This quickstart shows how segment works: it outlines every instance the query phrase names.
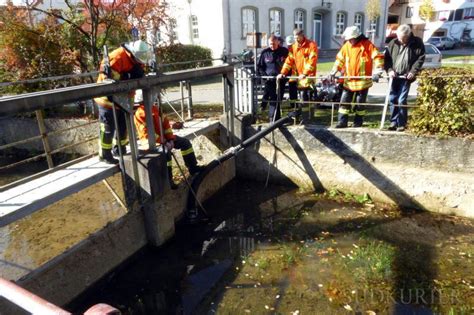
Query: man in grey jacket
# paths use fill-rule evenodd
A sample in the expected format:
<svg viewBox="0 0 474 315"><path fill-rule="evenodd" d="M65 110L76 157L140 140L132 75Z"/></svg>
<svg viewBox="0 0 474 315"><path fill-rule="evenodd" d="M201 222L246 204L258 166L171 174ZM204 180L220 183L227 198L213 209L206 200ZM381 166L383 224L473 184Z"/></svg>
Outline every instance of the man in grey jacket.
<svg viewBox="0 0 474 315"><path fill-rule="evenodd" d="M396 32L397 37L390 42L385 52L385 58L384 67L388 74L393 80L390 92L390 97L391 123L388 129L391 130L404 131L406 126L408 115L408 108L402 106L407 104L408 95L411 83L416 80L416 76L421 69L425 59L425 50L423 40L414 36L409 25L403 24L398 27Z"/></svg>

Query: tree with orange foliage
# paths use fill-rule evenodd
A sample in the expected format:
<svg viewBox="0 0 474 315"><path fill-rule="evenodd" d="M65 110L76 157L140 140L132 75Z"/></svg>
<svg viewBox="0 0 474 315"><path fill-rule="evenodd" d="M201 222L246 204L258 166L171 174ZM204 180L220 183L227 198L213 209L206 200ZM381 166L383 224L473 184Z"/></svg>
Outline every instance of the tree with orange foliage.
<svg viewBox="0 0 474 315"><path fill-rule="evenodd" d="M4 82L8 82L59 75L72 72L74 67L76 57L73 50L69 49L64 43L61 34L62 25L54 19L50 18L46 18L35 24L30 25L30 19L25 19L28 15L25 10L20 10L10 4L3 8L0 14L0 80ZM28 86L27 90L35 90L40 88L39 84Z"/></svg>

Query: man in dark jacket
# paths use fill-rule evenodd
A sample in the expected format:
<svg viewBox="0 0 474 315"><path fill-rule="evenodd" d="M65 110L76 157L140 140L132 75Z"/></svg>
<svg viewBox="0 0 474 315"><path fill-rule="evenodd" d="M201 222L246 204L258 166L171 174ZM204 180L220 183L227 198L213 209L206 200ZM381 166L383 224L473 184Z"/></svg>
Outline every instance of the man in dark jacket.
<svg viewBox="0 0 474 315"><path fill-rule="evenodd" d="M408 108L402 105L407 105L408 95L411 83L416 80L416 76L421 69L425 59L425 50L423 40L414 36L409 25L404 24L399 26L396 32L397 37L390 42L385 52L385 69L389 75L393 80L390 92L390 97L391 123L388 129L391 130L404 131L406 126L408 115Z"/></svg>
<svg viewBox="0 0 474 315"><path fill-rule="evenodd" d="M279 74L288 54L288 49L281 46L280 38L272 34L269 38L269 47L263 50L258 61L257 68L258 74L261 76L270 76L275 77ZM264 94L262 98L262 102L261 107L264 109L269 102L269 116L270 122L276 121L281 117L280 110L280 105L277 101L276 79L267 79L265 82ZM284 82L281 82L280 91L280 99L281 101L284 91Z"/></svg>

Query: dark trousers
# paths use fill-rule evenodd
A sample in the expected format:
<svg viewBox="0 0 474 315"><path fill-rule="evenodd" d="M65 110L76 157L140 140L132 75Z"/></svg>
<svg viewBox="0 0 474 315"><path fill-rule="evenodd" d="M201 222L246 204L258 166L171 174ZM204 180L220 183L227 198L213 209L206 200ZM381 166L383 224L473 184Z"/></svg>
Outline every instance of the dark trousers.
<svg viewBox="0 0 474 315"><path fill-rule="evenodd" d="M194 173L196 169L197 164L197 160L190 141L186 138L178 136L176 136L175 140L173 140L174 144L174 148L181 151L181 154L183 158L184 162L190 173ZM167 153L167 164L169 172L171 172L171 168L172 156L170 150Z"/></svg>
<svg viewBox="0 0 474 315"><path fill-rule="evenodd" d="M365 103L367 98L368 93L368 89L363 90L359 91L352 91L345 89L342 93L341 99L341 103L353 103L351 102L360 103ZM341 104L338 111L338 117L339 123L344 124L342 125L347 125L348 121L348 116L351 111L351 105L347 105ZM355 114L354 121L354 125L362 125L365 114L366 113L364 107L360 105L353 105L352 110Z"/></svg>
<svg viewBox="0 0 474 315"><path fill-rule="evenodd" d="M98 106L99 112L99 123L100 127L99 134L99 156L105 158L111 156L111 152L114 140L115 132L119 132L118 133L120 140L120 144L123 148L128 142L127 133L125 119L125 114L122 110L116 109L117 119L118 123L118 127L116 128L113 115L113 110L102 106Z"/></svg>
<svg viewBox="0 0 474 315"><path fill-rule="evenodd" d="M410 88L411 82L405 79L398 78L394 78L392 84L389 97L390 105L391 119L390 117L391 125L398 127L405 127L407 122L408 116L408 108L399 106L400 105L407 105L407 101L408 95Z"/></svg>
<svg viewBox="0 0 474 315"><path fill-rule="evenodd" d="M277 120L281 118L281 114L280 103L278 100L282 101L281 100L283 97L286 80L281 80L279 88L280 89L279 94L279 99L277 93L277 87L276 80L269 79L265 83L261 106L263 110L266 108L266 104L269 104L269 121L272 122Z"/></svg>

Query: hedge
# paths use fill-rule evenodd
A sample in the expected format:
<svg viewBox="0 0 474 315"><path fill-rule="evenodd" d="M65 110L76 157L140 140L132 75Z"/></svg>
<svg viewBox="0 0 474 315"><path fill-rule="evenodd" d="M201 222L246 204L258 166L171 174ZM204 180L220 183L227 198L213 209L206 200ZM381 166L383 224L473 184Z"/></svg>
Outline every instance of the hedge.
<svg viewBox="0 0 474 315"><path fill-rule="evenodd" d="M418 134L433 134L451 136L466 136L471 135L474 131L474 91L473 87L474 79L474 71L469 69L453 68L439 68L441 69L427 70L422 71L418 77L419 84L418 89L417 107L410 119L410 129Z"/></svg>
<svg viewBox="0 0 474 315"><path fill-rule="evenodd" d="M168 46L160 47L156 49L158 67L164 72L189 69L206 66L212 66L212 53L210 49L201 46L177 44L173 44ZM184 64L166 65L167 64L179 63L181 62L196 61L197 62L193 62ZM204 61L197 61L198 60L206 60Z"/></svg>

